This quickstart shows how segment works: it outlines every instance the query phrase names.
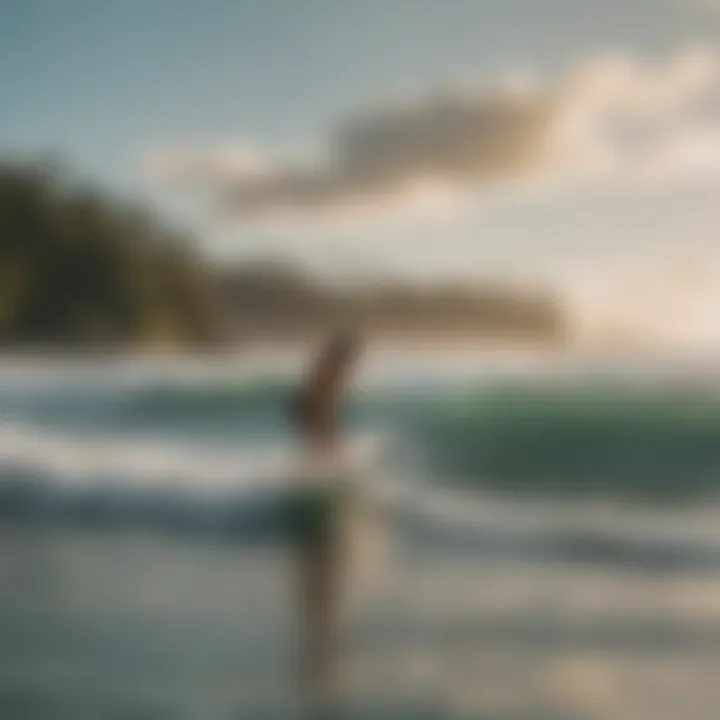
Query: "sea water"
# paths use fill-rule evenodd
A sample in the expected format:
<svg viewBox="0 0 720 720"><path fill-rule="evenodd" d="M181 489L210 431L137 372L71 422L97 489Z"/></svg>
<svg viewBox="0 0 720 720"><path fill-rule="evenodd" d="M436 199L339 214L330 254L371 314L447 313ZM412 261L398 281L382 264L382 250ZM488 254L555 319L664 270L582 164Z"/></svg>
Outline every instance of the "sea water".
<svg viewBox="0 0 720 720"><path fill-rule="evenodd" d="M720 706L720 397L720 366L711 359L626 362L466 353L458 354L374 356L367 361L347 406L351 435L368 451L367 477L385 535L381 571L361 576L344 655L344 718L610 719L717 718ZM221 360L5 361L0 365L0 718L19 719L173 718L192 720L298 717L296 698L297 619L293 605L292 570L278 514L292 462L292 443L283 413L299 364L294 357L259 363L241 357Z"/></svg>

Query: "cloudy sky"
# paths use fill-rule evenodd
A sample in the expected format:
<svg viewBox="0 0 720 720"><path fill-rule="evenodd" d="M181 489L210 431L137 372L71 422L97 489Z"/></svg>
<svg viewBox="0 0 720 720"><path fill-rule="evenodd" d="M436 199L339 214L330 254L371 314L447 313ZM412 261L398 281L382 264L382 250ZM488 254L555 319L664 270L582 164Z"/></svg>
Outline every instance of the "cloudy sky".
<svg viewBox="0 0 720 720"><path fill-rule="evenodd" d="M195 229L208 250L221 256L272 255L295 259L337 277L380 273L425 279L502 277L553 283L587 316L635 313L641 323L672 324L688 333L714 333L713 318L720 315L720 125L720 2L697 0L121 0L0 0L0 153L21 155L53 150L80 172L118 191L138 195Z"/></svg>

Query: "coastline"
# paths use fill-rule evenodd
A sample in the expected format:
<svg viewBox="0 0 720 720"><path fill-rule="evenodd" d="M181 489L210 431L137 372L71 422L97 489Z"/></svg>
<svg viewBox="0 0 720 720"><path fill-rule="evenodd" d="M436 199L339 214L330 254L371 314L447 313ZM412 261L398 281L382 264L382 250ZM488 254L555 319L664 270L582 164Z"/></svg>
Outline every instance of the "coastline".
<svg viewBox="0 0 720 720"><path fill-rule="evenodd" d="M410 370L415 366L453 366L457 363L470 370L476 362L479 369L545 369L557 371L585 368L634 368L703 371L713 371L720 359L720 353L714 348L674 347L638 344L634 346L523 338L476 338L464 335L433 334L397 335L370 332L365 336L366 356L364 363L368 368L405 367ZM313 331L302 337L258 337L205 348L144 347L136 345L87 347L82 349L62 347L13 346L0 350L0 366L30 369L50 366L79 370L99 367L123 369L137 367L162 369L172 367L178 369L237 367L241 371L266 373L294 371L308 359L324 336L322 331Z"/></svg>

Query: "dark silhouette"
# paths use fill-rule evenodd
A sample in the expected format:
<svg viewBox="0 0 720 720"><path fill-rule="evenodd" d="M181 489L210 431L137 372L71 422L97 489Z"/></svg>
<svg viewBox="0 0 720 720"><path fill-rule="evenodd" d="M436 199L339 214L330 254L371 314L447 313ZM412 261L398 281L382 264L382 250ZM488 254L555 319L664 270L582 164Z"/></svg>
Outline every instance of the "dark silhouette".
<svg viewBox="0 0 720 720"><path fill-rule="evenodd" d="M300 474L295 501L291 513L295 541L298 597L304 639L301 666L303 686L313 709L331 704L336 690L346 561L343 529L343 514L345 509L347 485L343 483L342 472L343 439L338 415L339 405L346 390L350 371L358 351L358 341L351 333L340 333L331 338L313 365L291 407L291 418L301 443L301 460L309 461L310 475Z"/></svg>
<svg viewBox="0 0 720 720"><path fill-rule="evenodd" d="M155 345L181 347L206 345L218 338L218 307L215 281L185 237L161 224L143 209L115 202L96 192L71 185L67 175L44 165L0 164L0 343L6 346L16 345L43 348L85 348L93 346Z"/></svg>
<svg viewBox="0 0 720 720"><path fill-rule="evenodd" d="M222 343L299 339L320 328L350 321L359 323L375 336L391 340L418 337L453 339L527 340L556 344L564 340L565 322L557 303L545 293L515 290L483 283L469 289L456 286L413 287L396 282L356 288L329 288L303 275L297 268L269 263L246 263L238 266L211 264L191 238L166 226L146 210L73 183L68 174L46 164L0 163L0 345L68 350L121 347L209 348Z"/></svg>

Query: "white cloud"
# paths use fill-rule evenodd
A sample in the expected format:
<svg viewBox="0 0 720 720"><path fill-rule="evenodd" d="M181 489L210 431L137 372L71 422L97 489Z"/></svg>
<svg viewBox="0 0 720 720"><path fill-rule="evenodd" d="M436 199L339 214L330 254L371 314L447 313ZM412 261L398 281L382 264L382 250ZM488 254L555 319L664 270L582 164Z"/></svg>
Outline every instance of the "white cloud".
<svg viewBox="0 0 720 720"><path fill-rule="evenodd" d="M560 79L550 83L501 82L493 88L442 92L410 102L382 106L351 116L337 125L327 141L323 155L311 161L276 157L256 150L252 144L230 144L211 147L172 147L155 149L147 164L155 177L172 184L209 192L219 205L241 220L274 219L289 211L314 220L340 211L361 214L419 206L448 207L452 199L474 193L599 180L645 183L720 173L720 136L707 107L718 91L719 63L714 53L704 48L688 48L663 62L647 63L627 55L606 55L576 64Z"/></svg>
<svg viewBox="0 0 720 720"><path fill-rule="evenodd" d="M237 143L225 143L219 146L196 148L182 145L166 147L151 151L146 158L146 168L152 176L168 182L213 188L219 188L240 178L257 181L271 173L271 165L266 154L247 144Z"/></svg>

